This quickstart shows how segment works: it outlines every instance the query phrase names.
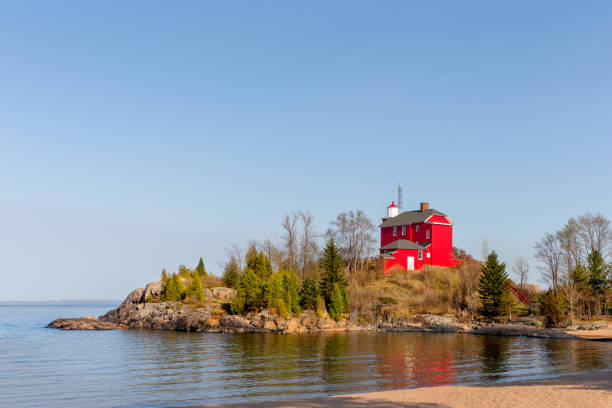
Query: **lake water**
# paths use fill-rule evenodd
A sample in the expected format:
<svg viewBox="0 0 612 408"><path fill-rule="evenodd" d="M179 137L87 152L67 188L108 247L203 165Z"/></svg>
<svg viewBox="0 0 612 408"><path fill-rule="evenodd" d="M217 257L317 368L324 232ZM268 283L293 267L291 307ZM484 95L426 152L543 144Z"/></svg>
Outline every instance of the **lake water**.
<svg viewBox="0 0 612 408"><path fill-rule="evenodd" d="M181 406L214 403L233 403L279 399L296 399L308 397L433 385L495 382L554 376L584 371L612 369L612 343L456 334L355 332L279 335L255 334L210 334L131 330L101 331L62 331L43 327L55 318L102 314L116 305L86 304L65 305L0 305L0 406L7 407L60 406L65 407Z"/></svg>

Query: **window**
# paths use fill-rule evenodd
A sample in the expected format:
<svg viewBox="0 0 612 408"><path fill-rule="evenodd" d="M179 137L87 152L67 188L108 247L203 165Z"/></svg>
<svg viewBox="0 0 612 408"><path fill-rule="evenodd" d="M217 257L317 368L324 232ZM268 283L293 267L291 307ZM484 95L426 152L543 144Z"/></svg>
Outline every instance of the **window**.
<svg viewBox="0 0 612 408"><path fill-rule="evenodd" d="M431 230L427 230L426 233L426 239L430 239L431 237Z"/></svg>
<svg viewBox="0 0 612 408"><path fill-rule="evenodd" d="M428 251L427 253L427 258L430 258L431 256L431 255Z"/></svg>
<svg viewBox="0 0 612 408"><path fill-rule="evenodd" d="M406 235L406 226L402 226L402 235Z"/></svg>
<svg viewBox="0 0 612 408"><path fill-rule="evenodd" d="M423 258L423 253L422 251L418 251L418 260L422 260Z"/></svg>
<svg viewBox="0 0 612 408"><path fill-rule="evenodd" d="M393 236L397 236L397 227L393 227Z"/></svg>
<svg viewBox="0 0 612 408"><path fill-rule="evenodd" d="M419 232L419 225L416 225L416 232Z"/></svg>

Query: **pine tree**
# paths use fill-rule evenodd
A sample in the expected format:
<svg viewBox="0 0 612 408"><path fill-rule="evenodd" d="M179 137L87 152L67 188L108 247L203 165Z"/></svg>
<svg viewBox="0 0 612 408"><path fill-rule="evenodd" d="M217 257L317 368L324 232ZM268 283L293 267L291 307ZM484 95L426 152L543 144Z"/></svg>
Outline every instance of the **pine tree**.
<svg viewBox="0 0 612 408"><path fill-rule="evenodd" d="M246 268L244 272L237 286L238 286L233 302L232 300L231 309L232 313L242 313L246 311L254 310L261 306L263 302L263 298L262 283L258 276L250 269Z"/></svg>
<svg viewBox="0 0 612 408"><path fill-rule="evenodd" d="M229 261L225 266L223 276L223 280L225 285L232 288L236 287L240 279L240 269L237 260L232 256Z"/></svg>
<svg viewBox="0 0 612 408"><path fill-rule="evenodd" d="M199 262L195 270L196 274L200 277L207 277L208 275L204 265L202 257L200 257Z"/></svg>
<svg viewBox="0 0 612 408"><path fill-rule="evenodd" d="M349 305L348 294L346 290L348 283L343 272L343 262L338 248L332 238L328 242L323 252L323 258L321 262L321 268L323 271L320 284L321 293L326 303L327 308L329 313L332 302L332 295L335 289L339 294L342 300L340 304L336 298L334 301L334 308L341 307L341 312L347 311Z"/></svg>
<svg viewBox="0 0 612 408"><path fill-rule="evenodd" d="M162 292L162 298L161 298L163 302L170 301L181 301L185 294L185 288L183 282L177 274L173 273L169 277L165 283Z"/></svg>
<svg viewBox="0 0 612 408"><path fill-rule="evenodd" d="M332 289L330 298L327 304L328 313L331 318L337 321L340 320L345 309L345 298L343 293L342 286L338 283L334 283ZM343 291L346 292L346 290Z"/></svg>
<svg viewBox="0 0 612 408"><path fill-rule="evenodd" d="M164 283L168 280L168 276L165 268L162 269L161 278L161 282Z"/></svg>
<svg viewBox="0 0 612 408"><path fill-rule="evenodd" d="M509 293L509 281L508 276L505 270L505 264L499 262L497 254L493 251L488 256L485 264L482 265L478 286L478 291L482 306L482 313L486 316L498 316L506 313L510 304Z"/></svg>
<svg viewBox="0 0 612 408"><path fill-rule="evenodd" d="M200 277L196 275L192 278L190 283L186 289L185 294L187 298L192 301L201 301L205 299L205 297Z"/></svg>
<svg viewBox="0 0 612 408"><path fill-rule="evenodd" d="M608 285L608 281L607 277L608 273L608 266L604 261L599 251L595 250L590 253L587 258L587 265L588 283L591 288L597 293L601 293Z"/></svg>
<svg viewBox="0 0 612 408"><path fill-rule="evenodd" d="M302 284L301 306L305 309L311 309L315 310L317 305L317 301L320 295L319 288L316 281L311 278L305 278Z"/></svg>

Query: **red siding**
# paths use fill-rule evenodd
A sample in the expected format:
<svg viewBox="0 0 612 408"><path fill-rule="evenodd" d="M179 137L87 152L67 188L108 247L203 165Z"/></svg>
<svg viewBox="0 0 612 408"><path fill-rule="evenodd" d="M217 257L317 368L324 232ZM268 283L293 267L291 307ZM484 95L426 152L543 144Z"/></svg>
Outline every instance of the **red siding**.
<svg viewBox="0 0 612 408"><path fill-rule="evenodd" d="M406 235L402 234L402 226L397 226L397 234L393 236L393 227L381 228L381 248L399 239L406 239L423 245L427 242L432 243L427 249L423 251L423 259L418 261L418 250L398 250L391 255L396 259L385 259L385 271L387 272L393 265L400 265L403 269L407 269L407 256L413 256L415 270L421 269L423 266L428 264L440 266L454 266L458 263L453 259L452 252L452 232L453 226L447 217L439 216L433 216L428 219L428 222L410 225L406 229ZM430 239L427 238L427 231L430 231ZM430 223L441 223L449 225L433 224ZM427 258L428 251L431 257Z"/></svg>
<svg viewBox="0 0 612 408"><path fill-rule="evenodd" d="M429 222L446 223L450 224L451 223L450 220L445 217L441 216L434 216L436 215L432 216L426 221Z"/></svg>
<svg viewBox="0 0 612 408"><path fill-rule="evenodd" d="M431 264L432 258L428 258L426 254L430 251L422 251L422 260L418 260L418 250L411 250L401 249L389 255L392 255L394 259L385 259L385 263L384 267L386 274L393 266L398 265L402 267L402 269L407 270L408 262L408 257L414 257L414 270L422 269L424 265Z"/></svg>
<svg viewBox="0 0 612 408"><path fill-rule="evenodd" d="M452 225L444 225L432 224L432 235L433 239L431 248L432 252L432 264L442 266L454 266L452 259Z"/></svg>

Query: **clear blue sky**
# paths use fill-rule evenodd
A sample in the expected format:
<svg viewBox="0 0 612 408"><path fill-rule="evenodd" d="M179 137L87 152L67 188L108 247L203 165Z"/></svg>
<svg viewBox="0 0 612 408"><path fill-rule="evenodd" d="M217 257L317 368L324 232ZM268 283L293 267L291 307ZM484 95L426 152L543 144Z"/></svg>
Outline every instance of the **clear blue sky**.
<svg viewBox="0 0 612 408"><path fill-rule="evenodd" d="M0 3L0 300L31 300L76 298L121 299L133 288L156 279L163 267L174 271L179 263L193 266L202 255L209 269L219 274L225 246L279 235L282 214L298 209L310 210L322 232L339 212L360 208L376 220L395 196L396 182L403 183L405 207L415 208L421 200L450 215L455 221L455 244L479 256L483 237L509 263L518 255L533 256L533 245L545 232L557 230L569 217L590 211L612 216L612 3L608 1L570 2L429 2L271 2L55 1L15 1Z"/></svg>

